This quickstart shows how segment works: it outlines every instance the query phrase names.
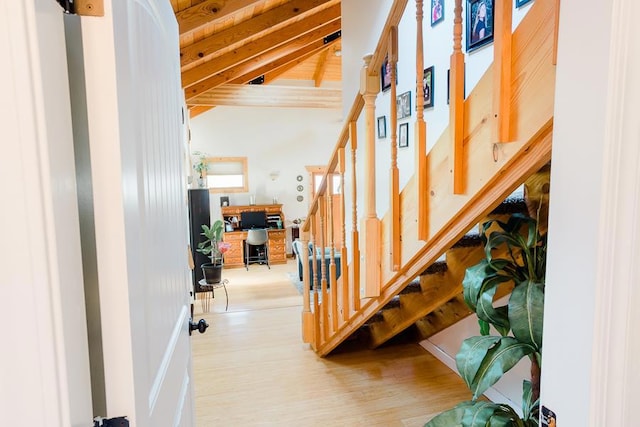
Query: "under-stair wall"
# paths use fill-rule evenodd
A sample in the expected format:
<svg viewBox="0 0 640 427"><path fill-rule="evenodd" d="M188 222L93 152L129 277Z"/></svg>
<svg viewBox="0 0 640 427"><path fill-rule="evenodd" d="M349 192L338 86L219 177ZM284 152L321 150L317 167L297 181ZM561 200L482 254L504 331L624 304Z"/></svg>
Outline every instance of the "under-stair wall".
<svg viewBox="0 0 640 427"><path fill-rule="evenodd" d="M556 4L555 0L537 0L514 34L496 31L496 43L504 45L504 38L509 37L513 51L499 56L499 73L494 62L462 100L463 93L452 89L450 110L459 112L426 155L427 125L422 121L421 85L417 87L418 95L414 138L410 149L416 166L405 186L399 188L399 168L394 103L390 102L389 133L390 158L388 167L380 169L375 136L376 101L379 97L379 68L386 55L393 63L398 59L397 24L409 14L422 26L422 1L417 1L417 13L400 1L394 2L374 54L361 71L361 94L355 97L332 157L328 162L329 172L338 174L343 179L338 199L343 217L342 240L348 243L340 250L343 271L337 281L334 263L321 271L322 284L313 300L307 293L303 313L303 337L321 355L326 355L348 338L405 288L409 283L447 251L473 226L529 176L549 161L553 111L555 23ZM303 226L301 240L311 242L316 248L313 254L335 256L332 225L334 196L325 180L311 206L307 221ZM445 304L456 294L453 290L434 290L440 304ZM424 61L420 47L420 34L417 34L418 45L414 68L422 70ZM462 87L464 75L453 71L452 87ZM380 191L377 184L382 179L391 180L387 192ZM380 216L382 200L387 200L388 209ZM392 84L388 98L395 99L397 91ZM456 140L461 141L457 151L452 151ZM313 273L305 271L305 281ZM458 24L455 33L460 34L462 30ZM454 193L454 175L458 183ZM414 298L404 298L414 304Z"/></svg>

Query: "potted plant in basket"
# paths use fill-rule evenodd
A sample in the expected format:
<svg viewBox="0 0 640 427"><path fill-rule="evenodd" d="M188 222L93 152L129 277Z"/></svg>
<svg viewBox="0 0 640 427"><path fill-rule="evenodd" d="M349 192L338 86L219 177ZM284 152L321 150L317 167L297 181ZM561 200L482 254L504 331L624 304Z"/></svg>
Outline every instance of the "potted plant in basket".
<svg viewBox="0 0 640 427"><path fill-rule="evenodd" d="M207 155L204 152L194 151L193 154L194 156L198 156L197 162L193 164L193 168L198 174L198 187L202 188L206 187L206 180L208 169Z"/></svg>
<svg viewBox="0 0 640 427"><path fill-rule="evenodd" d="M221 277L221 273L223 265L223 254L231 247L230 243L222 241L222 236L224 225L223 220L216 220L210 227L205 224L201 225L203 232L201 233L206 239L198 244L197 251L211 257L211 263L206 263L201 265L206 282L210 284L220 283Z"/></svg>

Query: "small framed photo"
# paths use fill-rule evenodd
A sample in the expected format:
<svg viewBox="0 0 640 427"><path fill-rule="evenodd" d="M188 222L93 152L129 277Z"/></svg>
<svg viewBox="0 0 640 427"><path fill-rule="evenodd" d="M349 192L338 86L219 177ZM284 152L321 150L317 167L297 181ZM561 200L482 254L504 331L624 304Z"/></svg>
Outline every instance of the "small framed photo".
<svg viewBox="0 0 640 427"><path fill-rule="evenodd" d="M221 196L220 199L220 206L222 207L229 206L229 197L227 196Z"/></svg>
<svg viewBox="0 0 640 427"><path fill-rule="evenodd" d="M444 0L431 0L431 26L433 27L444 19Z"/></svg>
<svg viewBox="0 0 640 427"><path fill-rule="evenodd" d="M386 138L386 116L381 116L377 118L377 130L378 138L381 139Z"/></svg>
<svg viewBox="0 0 640 427"><path fill-rule="evenodd" d="M399 127L398 144L400 148L404 148L408 147L408 136L409 124L407 123L403 123L399 125Z"/></svg>
<svg viewBox="0 0 640 427"><path fill-rule="evenodd" d="M411 93L412 92L408 91L397 96L397 109L398 119L402 119L411 116Z"/></svg>
<svg viewBox="0 0 640 427"><path fill-rule="evenodd" d="M390 89L392 77L391 66L388 59L388 54L384 60L382 64L380 72L381 78L381 85L382 91L386 91L386 90ZM397 83L397 65L396 67L396 85Z"/></svg>
<svg viewBox="0 0 640 427"><path fill-rule="evenodd" d="M466 0L466 51L471 52L479 48L492 42L494 33L494 0Z"/></svg>
<svg viewBox="0 0 640 427"><path fill-rule="evenodd" d="M523 6L531 2L533 0L516 0L515 5L518 8Z"/></svg>
<svg viewBox="0 0 640 427"><path fill-rule="evenodd" d="M429 108L434 106L434 95L433 91L434 85L434 66L431 66L423 71L423 82L424 104L424 108Z"/></svg>

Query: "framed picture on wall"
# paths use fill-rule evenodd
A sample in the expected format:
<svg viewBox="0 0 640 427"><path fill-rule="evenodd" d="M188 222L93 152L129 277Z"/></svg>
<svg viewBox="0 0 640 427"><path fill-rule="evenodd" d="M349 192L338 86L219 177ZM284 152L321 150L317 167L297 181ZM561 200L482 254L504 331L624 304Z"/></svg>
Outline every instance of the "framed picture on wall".
<svg viewBox="0 0 640 427"><path fill-rule="evenodd" d="M424 108L429 108L434 106L434 95L433 91L434 85L434 66L431 66L423 71L423 82L424 104Z"/></svg>
<svg viewBox="0 0 640 427"><path fill-rule="evenodd" d="M431 25L432 27L444 19L444 0L431 0Z"/></svg>
<svg viewBox="0 0 640 427"><path fill-rule="evenodd" d="M386 116L381 116L377 118L377 128L378 138L381 139L386 138Z"/></svg>
<svg viewBox="0 0 640 427"><path fill-rule="evenodd" d="M397 96L397 113L398 119L402 119L411 116L411 93L412 92L408 91Z"/></svg>
<svg viewBox="0 0 640 427"><path fill-rule="evenodd" d="M384 60L382 64L380 72L381 80L381 87L382 91L386 91L386 90L390 89L391 85L392 76L391 69L391 65L388 59L388 54ZM396 85L397 83L397 65L396 67Z"/></svg>
<svg viewBox="0 0 640 427"><path fill-rule="evenodd" d="M400 148L404 148L408 147L408 134L409 124L407 123L403 123L399 125L398 141L398 145Z"/></svg>
<svg viewBox="0 0 640 427"><path fill-rule="evenodd" d="M466 0L466 51L471 52L479 48L492 42L494 33L494 0Z"/></svg>
<svg viewBox="0 0 640 427"><path fill-rule="evenodd" d="M533 0L516 0L516 7L520 7L525 5L531 2Z"/></svg>

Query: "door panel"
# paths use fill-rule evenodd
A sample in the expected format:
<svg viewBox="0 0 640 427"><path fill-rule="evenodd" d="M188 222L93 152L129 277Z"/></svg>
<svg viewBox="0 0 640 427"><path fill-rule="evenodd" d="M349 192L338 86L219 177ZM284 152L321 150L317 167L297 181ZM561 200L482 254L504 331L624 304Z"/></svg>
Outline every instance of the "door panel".
<svg viewBox="0 0 640 427"><path fill-rule="evenodd" d="M186 190L184 185L183 102L179 70L178 29L170 4L159 0L118 1L105 1L105 18L83 21L83 36L89 136L90 142L103 349L107 417L128 415L133 425L168 425L166 420L173 420L178 425L192 425L190 349L188 335L189 293L187 254L188 229Z"/></svg>

